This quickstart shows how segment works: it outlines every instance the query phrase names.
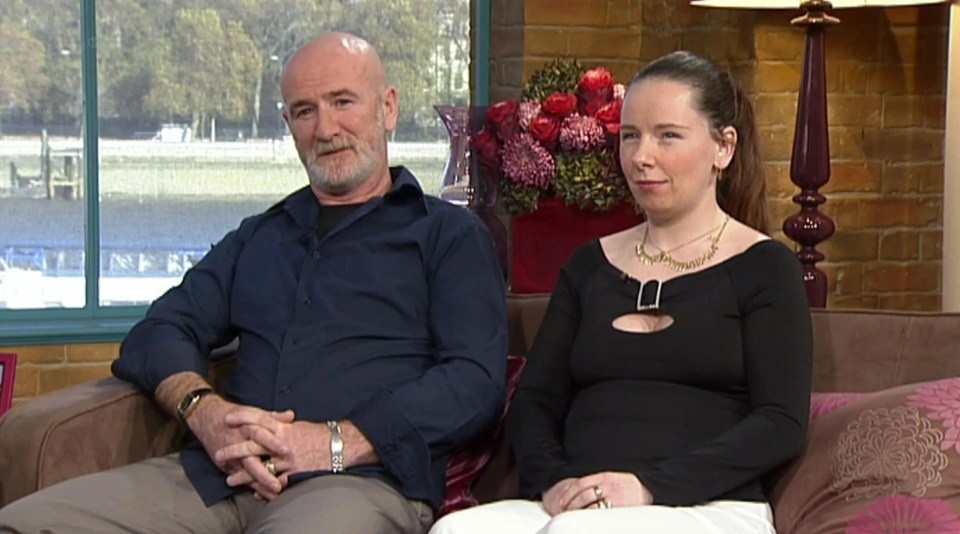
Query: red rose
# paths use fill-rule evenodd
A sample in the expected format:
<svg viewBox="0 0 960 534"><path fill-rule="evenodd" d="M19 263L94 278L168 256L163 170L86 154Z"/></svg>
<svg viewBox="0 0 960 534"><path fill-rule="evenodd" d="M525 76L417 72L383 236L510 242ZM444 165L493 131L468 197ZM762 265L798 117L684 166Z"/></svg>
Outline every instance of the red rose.
<svg viewBox="0 0 960 534"><path fill-rule="evenodd" d="M604 93L609 92L612 96L613 84L613 78L610 72L601 67L588 70L584 73L578 83L578 88L580 92Z"/></svg>
<svg viewBox="0 0 960 534"><path fill-rule="evenodd" d="M551 151L555 150L559 137L561 125L560 120L550 115L539 114L532 119L528 128L529 133L538 141L542 143L547 149Z"/></svg>
<svg viewBox="0 0 960 534"><path fill-rule="evenodd" d="M614 123L602 123L605 131L606 143L606 147L614 147L619 150L619 138L620 122Z"/></svg>
<svg viewBox="0 0 960 534"><path fill-rule="evenodd" d="M595 116L598 110L613 99L613 80L610 72L600 67L587 71L580 79L578 86L579 109L580 113L586 116Z"/></svg>
<svg viewBox="0 0 960 534"><path fill-rule="evenodd" d="M577 109L577 99L576 95L569 93L553 93L545 98L541 105L541 110L545 112L560 118L564 118Z"/></svg>
<svg viewBox="0 0 960 534"><path fill-rule="evenodd" d="M508 100L499 102L489 107L485 114L486 125L502 140L510 139L518 130L518 120L517 113L519 106L519 102L512 100Z"/></svg>
<svg viewBox="0 0 960 534"><path fill-rule="evenodd" d="M608 99L597 97L593 98L581 98L578 110L582 116L595 117L598 111L607 104L610 103Z"/></svg>
<svg viewBox="0 0 960 534"><path fill-rule="evenodd" d="M595 116L597 120L601 122L606 127L611 124L616 124L619 130L620 115L621 113L622 100L618 99L615 99L598 109Z"/></svg>
<svg viewBox="0 0 960 534"><path fill-rule="evenodd" d="M471 143L474 148L474 153L478 156L478 161L481 165L495 169L499 168L499 151L500 145L496 136L488 129L484 128L471 137Z"/></svg>

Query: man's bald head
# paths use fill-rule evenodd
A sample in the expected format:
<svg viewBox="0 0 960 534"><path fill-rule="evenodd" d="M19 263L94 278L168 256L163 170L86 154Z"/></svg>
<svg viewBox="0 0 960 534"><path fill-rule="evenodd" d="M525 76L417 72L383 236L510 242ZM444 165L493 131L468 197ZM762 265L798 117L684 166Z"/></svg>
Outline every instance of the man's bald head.
<svg viewBox="0 0 960 534"><path fill-rule="evenodd" d="M339 67L345 65L351 65L360 72L373 89L380 90L386 86L386 78L383 66L376 49L367 41L352 34L341 32L326 32L306 43L293 54L284 67L281 77L281 90L286 101L287 87L295 77L301 77L319 69Z"/></svg>
<svg viewBox="0 0 960 534"><path fill-rule="evenodd" d="M286 64L281 79L281 87L284 103L283 115L289 127L301 159L310 176L311 186L322 203L362 202L374 195L383 194L392 184L387 155L387 136L397 125L398 109L396 89L387 85L382 64L374 47L360 37L340 32L331 32L320 35L297 50Z"/></svg>

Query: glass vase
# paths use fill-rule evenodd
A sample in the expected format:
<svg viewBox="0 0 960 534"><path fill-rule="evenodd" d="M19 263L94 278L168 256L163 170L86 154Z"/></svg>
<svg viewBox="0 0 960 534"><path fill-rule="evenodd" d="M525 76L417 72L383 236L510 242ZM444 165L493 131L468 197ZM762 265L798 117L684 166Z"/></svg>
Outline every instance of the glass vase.
<svg viewBox="0 0 960 534"><path fill-rule="evenodd" d="M435 105L434 108L441 119L448 133L449 141L449 154L440 183L438 196L443 199L454 204L466 207L470 206L473 199L473 189L470 179L470 157L469 136L470 106L447 106Z"/></svg>

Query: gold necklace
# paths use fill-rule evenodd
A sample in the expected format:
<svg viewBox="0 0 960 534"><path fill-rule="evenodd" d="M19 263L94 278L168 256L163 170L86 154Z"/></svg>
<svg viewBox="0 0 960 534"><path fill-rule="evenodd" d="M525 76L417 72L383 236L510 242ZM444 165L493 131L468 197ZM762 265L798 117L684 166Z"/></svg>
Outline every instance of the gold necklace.
<svg viewBox="0 0 960 534"><path fill-rule="evenodd" d="M662 264L678 272L684 272L698 268L713 258L718 249L718 243L729 221L729 215L726 215L723 221L719 226L719 232L710 239L710 246L704 253L693 259L686 261L678 261L670 253L696 242L712 233L717 227L687 242L666 251L661 250L651 243L660 252L652 256L646 252L646 245L649 239L649 222L646 228L642 242L636 245L636 254L640 262L645 265Z"/></svg>

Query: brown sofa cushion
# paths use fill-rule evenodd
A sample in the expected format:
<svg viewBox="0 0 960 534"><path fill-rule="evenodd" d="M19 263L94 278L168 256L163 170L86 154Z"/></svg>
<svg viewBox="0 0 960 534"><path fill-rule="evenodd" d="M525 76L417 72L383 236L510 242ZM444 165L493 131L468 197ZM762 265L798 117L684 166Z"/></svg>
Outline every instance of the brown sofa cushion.
<svg viewBox="0 0 960 534"><path fill-rule="evenodd" d="M824 411L811 421L806 452L779 478L772 495L777 530L781 534L799 533L810 534L842 532L853 534L880 532L960 532L960 377L907 385L857 396L837 396L820 398L833 403L833 409Z"/></svg>

